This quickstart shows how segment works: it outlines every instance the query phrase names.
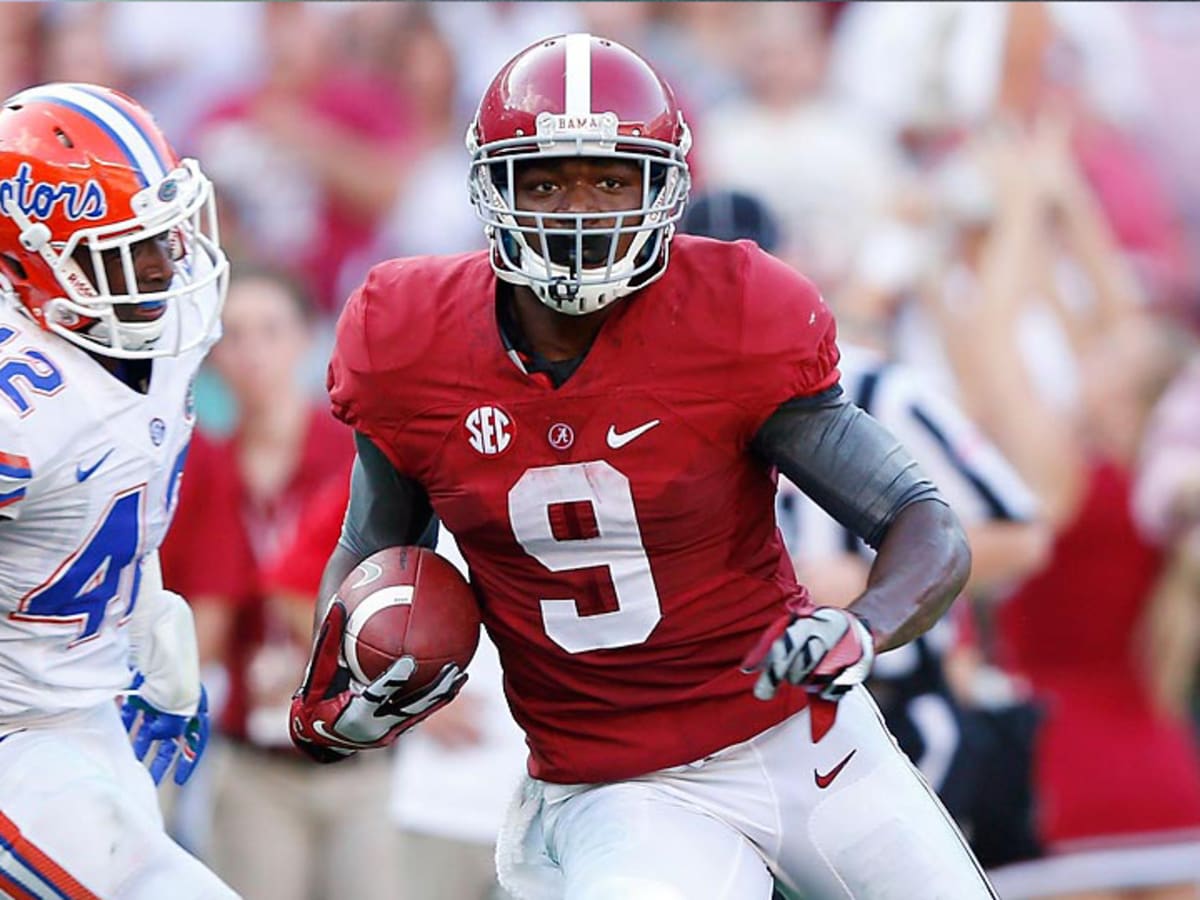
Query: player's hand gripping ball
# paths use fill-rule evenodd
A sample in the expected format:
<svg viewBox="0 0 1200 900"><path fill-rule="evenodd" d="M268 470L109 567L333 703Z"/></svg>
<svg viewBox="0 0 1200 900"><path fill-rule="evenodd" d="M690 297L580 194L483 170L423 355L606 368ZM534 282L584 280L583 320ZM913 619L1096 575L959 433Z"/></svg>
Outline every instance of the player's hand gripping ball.
<svg viewBox="0 0 1200 900"><path fill-rule="evenodd" d="M395 547L380 551L360 563L343 582L336 595L346 607L347 617L341 648L347 668L356 682L369 685L398 660L410 656L415 666L406 688L412 692L432 682L447 663L455 663L464 671L478 648L481 624L479 610L472 589L454 565L432 551L418 547Z"/></svg>
<svg viewBox="0 0 1200 900"><path fill-rule="evenodd" d="M346 577L331 602L320 627L303 684L291 700L290 729L294 745L314 760L328 764L360 750L386 746L401 734L452 700L468 678L464 671L478 646L481 621L472 590L454 566L431 551L412 546L383 549L365 560Z"/></svg>

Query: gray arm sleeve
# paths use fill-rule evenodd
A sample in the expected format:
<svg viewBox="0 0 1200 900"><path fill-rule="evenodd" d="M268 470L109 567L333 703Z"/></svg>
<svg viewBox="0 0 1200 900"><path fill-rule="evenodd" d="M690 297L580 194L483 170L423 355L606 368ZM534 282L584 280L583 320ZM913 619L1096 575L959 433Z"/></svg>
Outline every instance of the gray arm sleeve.
<svg viewBox="0 0 1200 900"><path fill-rule="evenodd" d="M877 550L892 521L908 504L930 499L945 503L934 484L921 472L914 459L883 426L844 396L839 386L817 395L790 400L778 408L759 430L751 444L757 454L778 469L843 526Z"/></svg>
<svg viewBox="0 0 1200 900"><path fill-rule="evenodd" d="M424 488L417 482L400 474L382 452L365 436L355 433L357 454L351 474L350 497L339 540L340 544L361 559L385 547L417 544L431 548L436 544L437 524Z"/></svg>

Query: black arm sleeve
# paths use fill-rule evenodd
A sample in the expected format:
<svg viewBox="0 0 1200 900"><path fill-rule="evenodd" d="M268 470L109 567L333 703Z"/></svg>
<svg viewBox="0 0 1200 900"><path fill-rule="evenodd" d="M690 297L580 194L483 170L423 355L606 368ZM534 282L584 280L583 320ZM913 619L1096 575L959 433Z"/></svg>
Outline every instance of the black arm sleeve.
<svg viewBox="0 0 1200 900"><path fill-rule="evenodd" d="M419 483L399 473L383 453L365 435L355 432L357 454L351 477L350 498L338 543L361 559L385 547L417 544L431 548L436 544L437 526L427 494Z"/></svg>
<svg viewBox="0 0 1200 900"><path fill-rule="evenodd" d="M892 521L904 508L914 502L931 499L945 503L932 482L920 470L911 456L883 426L845 397L839 385L814 396L791 399L776 410L756 434L751 446L757 454L784 474L842 525L877 550Z"/></svg>

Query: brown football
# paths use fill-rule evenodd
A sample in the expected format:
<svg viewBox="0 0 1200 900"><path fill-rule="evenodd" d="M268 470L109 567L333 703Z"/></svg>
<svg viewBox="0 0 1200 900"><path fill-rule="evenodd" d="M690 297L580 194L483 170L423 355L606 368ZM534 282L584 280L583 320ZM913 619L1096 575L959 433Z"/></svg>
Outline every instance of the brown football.
<svg viewBox="0 0 1200 900"><path fill-rule="evenodd" d="M464 670L475 653L479 641L481 621L478 606L469 584L454 565L431 550L411 545L383 549L362 561L343 581L337 593L349 613L342 646L345 662L355 680L364 685L381 675L392 663L404 656L411 656L417 665L410 681L412 691L431 683L446 663L455 662Z"/></svg>

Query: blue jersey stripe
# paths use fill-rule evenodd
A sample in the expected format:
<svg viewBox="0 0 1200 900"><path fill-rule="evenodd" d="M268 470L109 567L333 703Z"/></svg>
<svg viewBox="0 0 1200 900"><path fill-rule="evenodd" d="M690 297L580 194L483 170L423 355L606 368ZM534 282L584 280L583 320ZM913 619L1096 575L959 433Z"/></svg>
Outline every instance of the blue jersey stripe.
<svg viewBox="0 0 1200 900"><path fill-rule="evenodd" d="M17 479L27 479L32 477L32 470L28 467L16 466L0 462L0 476Z"/></svg>
<svg viewBox="0 0 1200 900"><path fill-rule="evenodd" d="M43 886L49 890L52 896L68 900L72 900L71 895L54 883L53 876L41 871L18 851L15 845L8 840L0 832L0 850L8 851L6 855L37 880L39 888ZM33 892L25 880L19 877L17 872L6 867L6 871L24 888Z"/></svg>

